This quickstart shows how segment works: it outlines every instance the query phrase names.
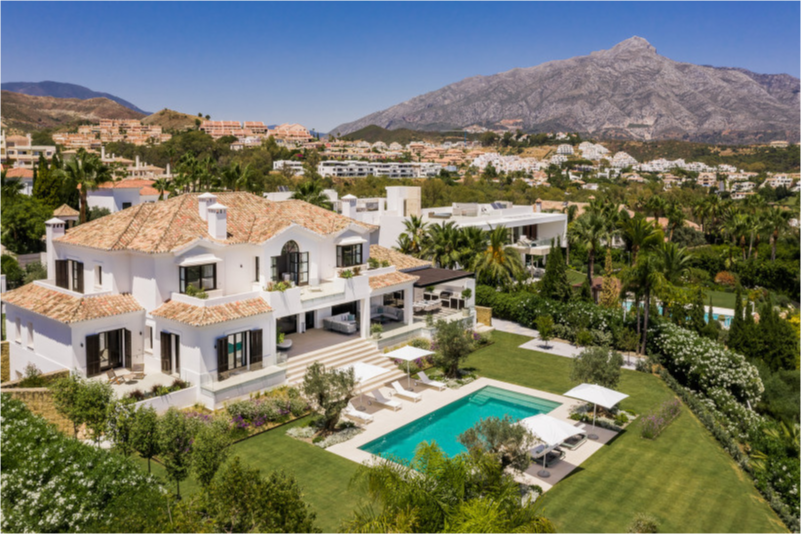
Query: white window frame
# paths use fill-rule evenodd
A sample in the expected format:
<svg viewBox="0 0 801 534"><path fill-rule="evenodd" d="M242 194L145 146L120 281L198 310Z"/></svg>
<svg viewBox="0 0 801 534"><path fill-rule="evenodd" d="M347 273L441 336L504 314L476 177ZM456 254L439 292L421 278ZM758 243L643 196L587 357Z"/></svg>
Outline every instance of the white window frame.
<svg viewBox="0 0 801 534"><path fill-rule="evenodd" d="M95 289L101 289L102 291L103 286L102 279L103 273L102 264L96 264L94 272L94 285Z"/></svg>

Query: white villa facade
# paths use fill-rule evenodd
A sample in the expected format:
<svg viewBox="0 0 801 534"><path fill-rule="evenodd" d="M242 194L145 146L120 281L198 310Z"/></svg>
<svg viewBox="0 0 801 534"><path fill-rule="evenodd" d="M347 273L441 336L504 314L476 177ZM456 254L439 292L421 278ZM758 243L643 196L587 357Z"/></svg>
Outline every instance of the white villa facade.
<svg viewBox="0 0 801 534"><path fill-rule="evenodd" d="M44 372L69 369L88 377L101 375L111 369L143 364L148 371L191 382L193 400L214 409L226 401L287 382L285 357L277 343L279 333L294 335L296 342L314 328L318 335L331 336L330 344L342 343L350 335L367 339L377 315L405 327L414 325L412 304L423 290L413 285L429 264L379 246L378 227L295 200L276 202L247 193L187 194L156 203L145 203L67 230L64 221L56 218L47 221L48 277L4 294L12 377L19 377L30 362ZM471 277L454 282L458 288L475 287ZM382 260L383 266L370 269L367 264L371 255ZM195 288L204 291L207 297L190 296ZM472 306L472 299L459 303L459 308Z"/></svg>
<svg viewBox="0 0 801 534"><path fill-rule="evenodd" d="M324 177L359 178L371 176L380 176L392 178L425 178L438 176L442 168L439 163L415 162L386 162L326 160L318 164L317 172ZM281 170L285 168L291 168L296 175L302 175L304 170L302 162L286 160L280 160L273 163L274 170Z"/></svg>

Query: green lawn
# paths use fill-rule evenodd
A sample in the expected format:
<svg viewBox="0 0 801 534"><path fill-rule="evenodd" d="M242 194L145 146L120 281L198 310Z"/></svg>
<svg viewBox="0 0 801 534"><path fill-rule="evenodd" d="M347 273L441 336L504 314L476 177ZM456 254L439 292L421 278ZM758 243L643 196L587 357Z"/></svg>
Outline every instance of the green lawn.
<svg viewBox="0 0 801 534"><path fill-rule="evenodd" d="M557 484L542 500L544 515L554 521L560 532L626 532L635 513L646 512L657 518L660 532L785 532L785 527L758 493L751 482L687 408L654 442L639 437L636 422L605 448L594 455L570 476ZM495 343L472 354L466 364L484 376L554 393L561 394L575 385L569 381L571 359L517 348L529 338L495 331ZM619 389L631 396L622 403L623 408L641 414L672 396L672 392L658 377L624 370Z"/></svg>
<svg viewBox="0 0 801 534"><path fill-rule="evenodd" d="M736 294L722 291L705 290L705 308L708 304L711 296L713 307L720 307L734 309L735 307Z"/></svg>
<svg viewBox="0 0 801 534"><path fill-rule="evenodd" d="M284 433L291 427L303 424L301 419L290 424L254 437L233 445L232 457L237 454L244 463L262 470L265 474L275 470L282 469L294 475L302 489L306 499L312 506L317 515L316 525L324 532L338 532L342 520L348 517L360 502L360 495L355 494L348 489L349 482L359 465L310 444L293 439ZM181 484L181 494L188 494L198 490L198 484L190 479ZM153 473L163 476L165 472L162 465L152 462ZM147 461L140 459L142 467L147 470Z"/></svg>
<svg viewBox="0 0 801 534"><path fill-rule="evenodd" d="M569 284L574 285L578 284L582 284L587 278L587 274L571 269L569 269L566 271Z"/></svg>

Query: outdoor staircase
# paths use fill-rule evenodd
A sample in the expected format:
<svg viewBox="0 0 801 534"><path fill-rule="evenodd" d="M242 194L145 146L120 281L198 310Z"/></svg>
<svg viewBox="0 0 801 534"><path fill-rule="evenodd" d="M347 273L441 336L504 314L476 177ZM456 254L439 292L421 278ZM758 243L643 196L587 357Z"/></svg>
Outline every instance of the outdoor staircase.
<svg viewBox="0 0 801 534"><path fill-rule="evenodd" d="M328 369L342 367L357 362L361 362L386 368L390 372L359 385L359 390L365 393L405 377L406 373L380 352L373 343L362 339L357 339L290 358L287 363L286 379L289 386L298 386L302 381L307 367L315 362L320 362Z"/></svg>

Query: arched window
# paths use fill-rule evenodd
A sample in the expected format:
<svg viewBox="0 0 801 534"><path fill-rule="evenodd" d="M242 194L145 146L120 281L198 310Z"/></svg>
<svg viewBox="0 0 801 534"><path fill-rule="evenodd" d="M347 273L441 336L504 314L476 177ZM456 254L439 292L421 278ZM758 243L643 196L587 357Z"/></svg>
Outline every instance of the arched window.
<svg viewBox="0 0 801 534"><path fill-rule="evenodd" d="M295 241L291 240L286 243L282 249L281 255L283 256L287 255L291 253L295 253L299 252L299 246Z"/></svg>

